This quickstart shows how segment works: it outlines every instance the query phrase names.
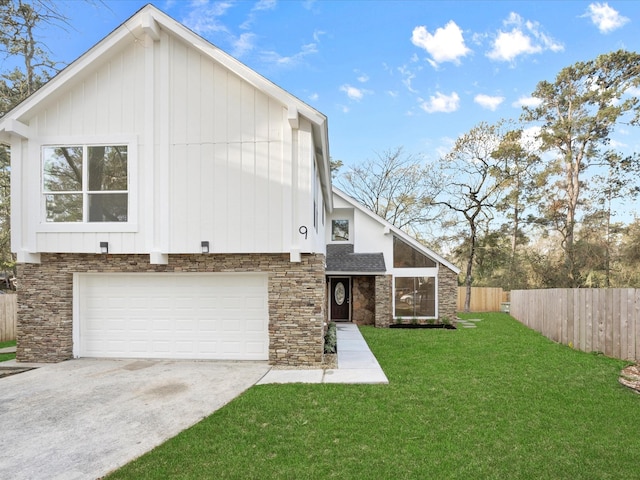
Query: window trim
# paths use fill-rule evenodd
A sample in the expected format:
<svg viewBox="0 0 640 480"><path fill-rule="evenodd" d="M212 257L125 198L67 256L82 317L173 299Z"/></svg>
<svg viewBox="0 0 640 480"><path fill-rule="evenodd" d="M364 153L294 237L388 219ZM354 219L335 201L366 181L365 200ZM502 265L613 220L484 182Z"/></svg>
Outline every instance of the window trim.
<svg viewBox="0 0 640 480"><path fill-rule="evenodd" d="M137 136L127 135L112 135L114 136L64 137L52 137L40 138L37 144L37 163L39 170L39 181L38 188L40 216L36 232L138 232L138 203L139 187L137 175L138 145ZM44 177L43 148L51 146L80 146L84 147L99 146L113 146L122 145L127 146L127 157L128 203L127 222L46 222L46 193L44 189ZM83 168L83 177L86 173Z"/></svg>
<svg viewBox="0 0 640 480"><path fill-rule="evenodd" d="M408 271L411 269L430 269L437 268L438 262L430 256L396 235L393 235L392 246L392 254L393 268L402 271ZM415 266L396 266L396 247L397 243L401 244L405 247L411 250L412 254L419 254L433 263L433 265Z"/></svg>
<svg viewBox="0 0 640 480"><path fill-rule="evenodd" d="M351 219L342 217L332 218L330 228L330 242L333 243L346 244L353 243L353 240L351 238L351 223L352 223ZM347 239L334 239L334 222L340 222L347 222Z"/></svg>
<svg viewBox="0 0 640 480"><path fill-rule="evenodd" d="M401 275L394 274L392 278L392 317L395 319L435 319L439 318L439 278L437 269L430 268L428 272L422 271L418 272L414 272L414 274L406 274L403 271ZM426 277L434 279L434 291L435 295L434 304L434 316L407 315L396 315L396 278L417 278L419 277Z"/></svg>

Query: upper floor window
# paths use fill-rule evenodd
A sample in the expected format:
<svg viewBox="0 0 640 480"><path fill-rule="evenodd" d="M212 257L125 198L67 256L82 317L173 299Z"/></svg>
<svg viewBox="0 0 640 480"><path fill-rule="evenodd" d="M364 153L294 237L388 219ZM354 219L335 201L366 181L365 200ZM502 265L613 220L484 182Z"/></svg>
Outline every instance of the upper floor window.
<svg viewBox="0 0 640 480"><path fill-rule="evenodd" d="M415 268L436 267L436 262L400 239L394 236L393 241L393 256L394 268Z"/></svg>
<svg viewBox="0 0 640 480"><path fill-rule="evenodd" d="M332 220L331 241L349 241L349 220L343 219L338 220Z"/></svg>
<svg viewBox="0 0 640 480"><path fill-rule="evenodd" d="M63 146L44 146L42 150L43 156L43 190L46 218L46 222L127 222L129 205L128 168L128 147L124 145L67 145Z"/></svg>

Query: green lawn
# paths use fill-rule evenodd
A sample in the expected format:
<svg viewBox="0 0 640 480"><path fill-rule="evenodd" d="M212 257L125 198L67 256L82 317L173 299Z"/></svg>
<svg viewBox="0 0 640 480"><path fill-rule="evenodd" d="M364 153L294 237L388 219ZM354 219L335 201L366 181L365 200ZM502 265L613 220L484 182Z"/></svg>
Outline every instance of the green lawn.
<svg viewBox="0 0 640 480"><path fill-rule="evenodd" d="M5 353L7 354L0 353L0 362L15 359L15 353ZM14 340L15 341L0 342L0 348L3 348L12 346L16 346L16 341Z"/></svg>
<svg viewBox="0 0 640 480"><path fill-rule="evenodd" d="M619 385L616 378L626 362L576 351L553 343L520 325L506 314L468 314L466 318L483 318L476 329L443 330L361 329L389 379L390 385L267 385L254 387L213 415L112 475L109 479L195 479L451 479L640 479L640 396Z"/></svg>

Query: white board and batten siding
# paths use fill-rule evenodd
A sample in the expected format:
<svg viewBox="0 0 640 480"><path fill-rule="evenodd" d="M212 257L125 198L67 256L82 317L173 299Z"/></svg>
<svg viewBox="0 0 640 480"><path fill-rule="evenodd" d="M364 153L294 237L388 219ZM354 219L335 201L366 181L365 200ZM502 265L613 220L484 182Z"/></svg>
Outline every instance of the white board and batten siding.
<svg viewBox="0 0 640 480"><path fill-rule="evenodd" d="M267 274L203 274L122 273L118 274L74 274L74 357L81 357L246 360L267 360L269 344Z"/></svg>
<svg viewBox="0 0 640 480"><path fill-rule="evenodd" d="M313 180L316 148L310 122L301 116L298 128L292 128L288 120L288 107L175 35L162 30L160 41L124 39L107 55L86 66L70 81L71 85L57 90L24 118L33 135L23 153L21 205L21 229L15 240L21 249L37 252L98 253L99 242L108 240L110 253L199 253L201 240L209 241L211 253L277 253L290 251L295 243L303 252L324 251L323 239L312 236L301 240L298 230L301 225L313 226ZM86 225L68 229L42 222L43 201L39 182L42 144L102 143L128 142L129 148L129 225Z"/></svg>

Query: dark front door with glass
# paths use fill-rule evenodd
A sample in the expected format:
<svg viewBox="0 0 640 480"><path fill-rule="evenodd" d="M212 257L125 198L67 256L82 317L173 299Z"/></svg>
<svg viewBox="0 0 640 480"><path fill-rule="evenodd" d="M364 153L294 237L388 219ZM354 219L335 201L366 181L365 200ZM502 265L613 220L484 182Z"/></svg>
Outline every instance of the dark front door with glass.
<svg viewBox="0 0 640 480"><path fill-rule="evenodd" d="M350 321L350 278L346 277L338 277L336 278L331 278L330 281L331 309L331 320L336 321Z"/></svg>

